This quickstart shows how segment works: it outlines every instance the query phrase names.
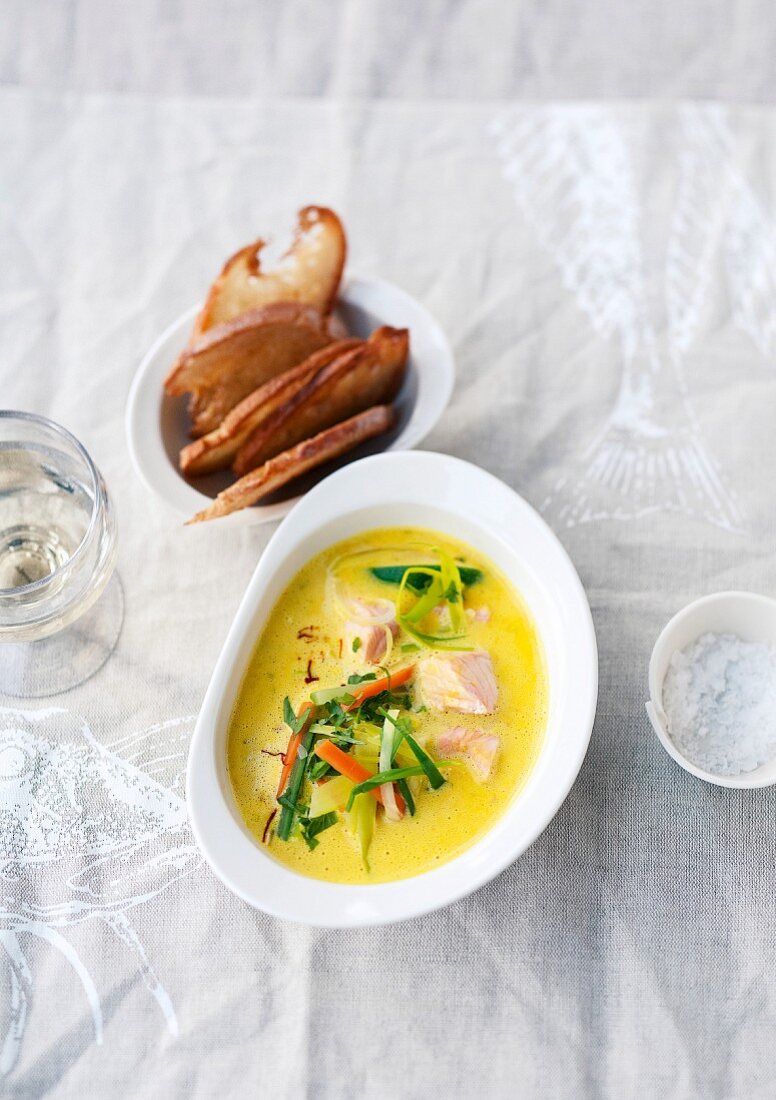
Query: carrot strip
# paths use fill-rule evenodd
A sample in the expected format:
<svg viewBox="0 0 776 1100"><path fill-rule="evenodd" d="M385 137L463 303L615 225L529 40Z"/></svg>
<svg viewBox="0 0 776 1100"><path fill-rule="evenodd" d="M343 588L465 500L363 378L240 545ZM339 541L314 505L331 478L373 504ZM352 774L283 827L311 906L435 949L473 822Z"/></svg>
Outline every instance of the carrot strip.
<svg viewBox="0 0 776 1100"><path fill-rule="evenodd" d="M299 748L314 716L314 704L308 701L302 704L299 712L300 716L305 710L310 712L306 721L298 733L291 735L286 752L283 766L277 790L276 797L280 797L288 781L292 769L297 757Z"/></svg>
<svg viewBox="0 0 776 1100"><path fill-rule="evenodd" d="M365 682L357 686L353 686L351 693L354 697L354 702L347 705L344 709L349 710L357 708L365 699L370 698L392 688L405 684L414 675L415 665L410 665L391 673L388 676L371 681Z"/></svg>
<svg viewBox="0 0 776 1100"><path fill-rule="evenodd" d="M314 751L320 758L324 760L338 772L356 784L370 778L375 774L364 767L350 755L344 752L330 741L323 739L316 744ZM381 788L373 788L369 793L382 805L384 805ZM403 814L407 806L398 791L396 797L397 806Z"/></svg>

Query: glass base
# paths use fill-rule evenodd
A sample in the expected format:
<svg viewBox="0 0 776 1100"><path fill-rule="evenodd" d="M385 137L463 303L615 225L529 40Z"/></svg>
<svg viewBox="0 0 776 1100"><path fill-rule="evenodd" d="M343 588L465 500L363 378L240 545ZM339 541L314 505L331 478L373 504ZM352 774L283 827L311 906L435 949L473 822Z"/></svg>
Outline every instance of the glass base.
<svg viewBox="0 0 776 1100"><path fill-rule="evenodd" d="M22 643L0 643L0 694L23 698L41 698L69 691L94 675L104 664L115 648L122 627L124 612L124 595L119 577L115 572L103 592L90 609L68 627L49 637L38 641Z"/></svg>

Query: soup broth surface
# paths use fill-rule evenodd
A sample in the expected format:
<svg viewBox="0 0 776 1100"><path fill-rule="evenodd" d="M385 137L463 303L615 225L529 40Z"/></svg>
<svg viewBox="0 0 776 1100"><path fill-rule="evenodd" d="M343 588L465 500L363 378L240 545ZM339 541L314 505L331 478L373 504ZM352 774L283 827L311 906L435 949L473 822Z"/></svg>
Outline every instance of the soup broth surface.
<svg viewBox="0 0 776 1100"><path fill-rule="evenodd" d="M367 884L397 880L425 872L455 857L490 829L521 790L537 758L547 718L548 688L540 638L526 605L510 583L486 557L465 544L439 533L413 527L371 530L329 547L309 561L280 596L257 642L236 700L228 731L228 769L237 805L250 832L272 857L300 874L338 883ZM429 563L432 548L442 548L462 567L478 569L483 577L463 590L469 645L489 652L499 692L494 714L439 713L425 707L418 690L411 685L413 734L436 760L435 739L453 726L482 731L499 737L500 747L493 772L487 780L479 782L465 762L445 770L446 783L433 791L424 777L412 781L417 813L390 823L378 812L366 870L356 838L342 821L318 835L318 844L312 851L299 834L284 842L276 834L278 814L267 824L277 806L275 795L290 731L283 721L283 700L287 696L297 713L312 691L344 683L350 673L364 673L371 670L345 642L341 592L355 593L367 600L398 599L399 588L371 575L372 566ZM400 631L384 663L395 669L430 656L432 649L411 649L418 641Z"/></svg>

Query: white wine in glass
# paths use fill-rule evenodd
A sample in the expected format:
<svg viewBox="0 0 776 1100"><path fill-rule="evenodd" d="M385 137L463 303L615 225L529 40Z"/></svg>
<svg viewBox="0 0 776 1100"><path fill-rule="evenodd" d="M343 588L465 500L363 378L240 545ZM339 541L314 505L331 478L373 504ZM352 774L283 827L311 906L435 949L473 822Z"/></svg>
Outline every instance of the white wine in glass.
<svg viewBox="0 0 776 1100"><path fill-rule="evenodd" d="M0 410L0 693L26 697L49 696L76 686L99 669L115 647L124 613L120 584L113 574L116 558L117 536L115 518L104 481L84 447L67 430L45 418L28 413Z"/></svg>

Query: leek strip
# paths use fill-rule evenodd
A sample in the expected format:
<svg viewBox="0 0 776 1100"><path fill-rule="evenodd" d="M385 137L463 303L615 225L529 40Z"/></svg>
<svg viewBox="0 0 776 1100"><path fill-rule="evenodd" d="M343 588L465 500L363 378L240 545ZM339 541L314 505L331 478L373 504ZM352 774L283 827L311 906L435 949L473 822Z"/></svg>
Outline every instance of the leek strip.
<svg viewBox="0 0 776 1100"><path fill-rule="evenodd" d="M344 809L351 790L354 784L344 776L337 776L332 779L313 787L310 803L309 814L311 819L333 811Z"/></svg>
<svg viewBox="0 0 776 1100"><path fill-rule="evenodd" d="M464 651L471 650L475 647L466 640L469 635L463 634L431 635L418 630L414 625L406 621L405 617L400 617L399 621L401 626L413 637L419 642L431 648Z"/></svg>
<svg viewBox="0 0 776 1100"><path fill-rule="evenodd" d="M417 570L431 577L426 591L405 614L399 611L398 620L403 629L418 641L432 648L464 650L474 648L468 643L461 645L457 644L468 637L463 616L462 586L458 568L450 556L444 552L437 550L441 560L438 572L426 567ZM449 609L451 618L451 631L447 633L429 634L419 629L418 624L443 600ZM405 572L401 582L397 610L403 606L403 594L407 591L409 572ZM451 599L446 593L453 593Z"/></svg>
<svg viewBox="0 0 776 1100"><path fill-rule="evenodd" d="M339 686L337 687L321 689L311 692L311 701L317 705L322 705L335 700L339 701L352 702L354 698L346 686Z"/></svg>
<svg viewBox="0 0 776 1100"><path fill-rule="evenodd" d="M431 579L428 586L423 595L419 597L409 611L401 614L401 618L414 623L418 622L428 614L441 601L443 592L442 577L438 574L429 570L427 572ZM405 574L400 586L397 602L397 612L402 608L404 595L407 590L407 574Z"/></svg>
<svg viewBox="0 0 776 1100"><path fill-rule="evenodd" d="M290 835L296 812L296 808L305 773L307 757L315 737L310 727L304 735L298 756L295 762L286 788L283 795L282 810L276 833L279 839L287 841Z"/></svg>
<svg viewBox="0 0 776 1100"><path fill-rule="evenodd" d="M437 789L443 785L446 781L436 765L429 755L423 750L415 739L409 733L405 733L405 738L409 747L416 757L420 765L427 777L433 789Z"/></svg>
<svg viewBox="0 0 776 1100"><path fill-rule="evenodd" d="M406 574L410 574L409 586L418 589L425 589L429 582L427 576L429 570L440 572L440 566L435 564L426 564L422 565L395 565L370 567L369 572L377 579L388 584L399 585ZM457 566L463 586L468 587L482 580L483 572L475 567Z"/></svg>
<svg viewBox="0 0 776 1100"><path fill-rule="evenodd" d="M393 742L390 755L390 759L384 765L381 754L381 770L385 770L389 767L393 766L394 758L411 726L409 718L398 719L399 709L388 709L380 708L379 712L383 715L385 722L383 729L386 730L388 722L393 726Z"/></svg>
<svg viewBox="0 0 776 1100"><path fill-rule="evenodd" d="M354 786L350 794L346 808L348 812L352 809L356 796L364 793L368 793L376 787L380 787L387 783L391 783L414 776L425 774L424 769L419 765L407 768L390 769L376 774Z"/></svg>
<svg viewBox="0 0 776 1100"><path fill-rule="evenodd" d="M434 548L435 552L440 559L442 587L445 599L450 612L452 633L461 633L464 628L463 615L463 603L462 584L458 568L450 555L440 548Z"/></svg>
<svg viewBox="0 0 776 1100"><path fill-rule="evenodd" d="M348 821L359 842L360 851L365 868L368 873L371 869L368 858L369 850L374 833L377 807L377 801L371 799L359 799L357 803L348 814Z"/></svg>
<svg viewBox="0 0 776 1100"><path fill-rule="evenodd" d="M381 735L380 750L378 769L381 773L387 771L392 767L395 749L394 745L396 722L399 712L397 708L385 712L385 718ZM397 802L393 783L386 783L381 786L381 792L386 819L392 822L400 820L402 815Z"/></svg>
<svg viewBox="0 0 776 1100"><path fill-rule="evenodd" d="M397 780L397 786L405 801L411 817L415 815L415 804L413 796L410 789L409 782L405 779Z"/></svg>

